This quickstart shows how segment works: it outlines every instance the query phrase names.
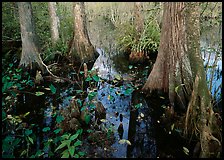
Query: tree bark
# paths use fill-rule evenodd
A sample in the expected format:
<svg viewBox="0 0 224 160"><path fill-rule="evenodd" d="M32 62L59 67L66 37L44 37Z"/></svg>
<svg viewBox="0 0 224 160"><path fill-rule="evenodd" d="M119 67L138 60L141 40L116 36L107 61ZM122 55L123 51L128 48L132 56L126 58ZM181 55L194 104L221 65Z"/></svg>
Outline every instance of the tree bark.
<svg viewBox="0 0 224 160"><path fill-rule="evenodd" d="M213 110L212 103L211 95L208 88L206 80L205 69L204 71L203 61L200 52L200 45L199 41L200 35L199 9L199 8L199 3L186 3L186 29L187 35L188 53L191 65L194 81L194 86L190 102L188 106L188 110L185 123L185 134L188 130L187 126L193 124L190 124L189 119L192 118L194 119L196 126L199 130L201 147L200 158L207 158L215 156L211 154L212 147L211 149L211 144L215 142L219 149L215 151L217 155L221 146L220 140L214 136L215 132L214 132L213 128L217 128L217 123L213 121L215 120L215 115Z"/></svg>
<svg viewBox="0 0 224 160"><path fill-rule="evenodd" d="M60 24L59 19L56 13L57 9L56 4L56 2L48 2L48 6L50 18L51 26L51 35L52 43L54 46L59 39L59 29L58 31L59 24L59 22Z"/></svg>
<svg viewBox="0 0 224 160"><path fill-rule="evenodd" d="M74 56L75 59L82 63L85 63L94 62L98 56L98 54L95 50L89 39L88 33L87 31L86 18L84 2L74 2L73 10L74 12L74 35L72 44L70 50L70 55Z"/></svg>
<svg viewBox="0 0 224 160"><path fill-rule="evenodd" d="M140 38L144 28L144 21L143 17L142 12L143 7L142 2L135 2L134 5L134 24L136 32L136 41L139 41Z"/></svg>
<svg viewBox="0 0 224 160"><path fill-rule="evenodd" d="M142 2L135 2L134 5L134 18L135 34L135 39L136 47L139 42L142 32L143 34L144 24L144 19L142 14L142 10L143 8ZM143 51L138 48L132 50L130 55L129 56L129 61L132 63L140 63L145 62L143 61L147 58L146 57Z"/></svg>
<svg viewBox="0 0 224 160"><path fill-rule="evenodd" d="M20 23L21 32L22 46L22 51L20 63L19 65L25 67L27 67L32 70L33 69L39 68L43 71L44 71L44 67L39 53L39 49L38 45L37 38L35 31L35 26L33 18L31 2L18 2L19 17Z"/></svg>
<svg viewBox="0 0 224 160"><path fill-rule="evenodd" d="M169 98L172 105L176 104L176 100L178 99L183 108L187 107L185 123L185 134L199 132L199 137L201 148L200 157L207 158L215 155L211 155L211 144L215 142L217 148L221 148L220 137L215 137L216 132L212 129L217 127L217 123L214 122L215 118L212 107L211 98L206 81L205 72L200 52L200 44L199 7L199 3L189 3L183 2L173 3L169 2L164 4L163 22L162 29L161 38L158 56L147 81L143 87L143 91L152 90L162 90L169 93ZM219 150L215 151L218 155Z"/></svg>
<svg viewBox="0 0 224 160"><path fill-rule="evenodd" d="M183 12L184 3L172 3L168 2L164 4L163 21L160 44L156 61L150 74L143 88L144 91L151 90L161 90L165 92L169 93L169 98L172 105L177 104L181 109L185 109L188 100L191 92L190 91L192 87L192 74L189 59L186 53L186 44L185 21Z"/></svg>

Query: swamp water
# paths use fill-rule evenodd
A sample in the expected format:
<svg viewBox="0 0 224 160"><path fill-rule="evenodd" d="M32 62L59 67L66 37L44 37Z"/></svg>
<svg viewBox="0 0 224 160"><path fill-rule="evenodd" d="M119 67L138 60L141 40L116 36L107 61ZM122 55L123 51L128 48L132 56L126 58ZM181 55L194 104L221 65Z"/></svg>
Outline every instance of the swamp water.
<svg viewBox="0 0 224 160"><path fill-rule="evenodd" d="M151 108L140 93L133 92L131 84L133 77L138 78L134 71L129 71L127 59L117 58L119 61L113 61L114 58L116 60L116 56L112 55L112 50L114 50L114 40L112 36L113 32L112 28L108 27L106 23L102 24L103 28L97 29L100 23L96 23L97 27L90 30L90 38L95 46L103 48L107 45L106 53L101 49L97 49L100 55L96 61L94 66L98 71L100 77L105 80L104 82L100 81L98 85L97 96L98 101L100 101L106 109L106 120L104 123L107 128L111 128L113 130L115 139L114 143L108 148L97 147L95 148L86 142L85 142L83 150L87 152L87 157L111 157L115 158L132 157L138 158L141 157L155 158L159 155L161 157L167 157L170 153L175 157L187 157L183 151L183 146L186 146L185 142L176 140L174 143L175 135L164 135L163 128L159 128L155 127L155 123L157 123L157 119L152 118L160 116L152 115ZM37 148L40 148L40 142L48 138L48 134L43 134L42 129L47 126L52 127L56 123L52 121L52 114L53 110L67 107L70 103L71 98L75 93L74 86L70 85L68 86L56 86L57 89L60 95L60 100L56 99L55 97L43 95L38 97L30 95L25 95L18 100L23 109L22 113L25 113L31 110L29 122L30 123L38 124L37 131L39 137L37 137ZM119 79L123 78L122 84L117 86L107 82L115 79ZM118 143L122 139L130 141L131 145ZM123 127L123 133L118 133L118 126L122 123ZM133 106L140 105L139 109L133 109ZM44 158L48 156L48 151L46 149ZM161 150L168 155L161 156ZM219 66L219 73L223 69ZM150 105L156 105L157 101L156 101ZM144 80L143 80L138 83L144 83ZM95 35L102 36L104 37L98 37ZM207 55L203 55L205 59Z"/></svg>

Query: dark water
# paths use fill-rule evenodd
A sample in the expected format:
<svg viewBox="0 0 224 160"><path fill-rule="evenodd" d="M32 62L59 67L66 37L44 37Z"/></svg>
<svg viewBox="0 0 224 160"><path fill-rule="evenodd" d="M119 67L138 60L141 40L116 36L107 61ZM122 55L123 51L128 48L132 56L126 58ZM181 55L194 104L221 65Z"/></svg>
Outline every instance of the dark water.
<svg viewBox="0 0 224 160"><path fill-rule="evenodd" d="M125 57L116 57L115 43L112 35L114 31L114 28L104 21L95 21L89 32L92 42L97 49L100 55L94 64L94 68L98 70L99 77L105 80L98 83L97 100L101 102L106 109L106 122L104 123L107 128L111 127L114 133L115 140L107 154L101 151L105 148L98 148L93 150L98 151L97 157L106 157L121 158L125 157L138 158L156 158L157 156L164 157L169 157L171 154L177 157L182 157L186 156L183 152L183 146L188 147L184 141L178 138L179 136L173 133L168 135L164 133L164 128L154 125L156 124L160 114L154 112L151 106L154 105L161 107L162 103L161 104L157 101L153 102L153 99L146 101L140 92L133 91L133 81L138 79L143 80L138 83L144 83L145 79L139 76L137 72L135 72L138 68L129 69L128 59ZM55 126L52 120L52 115L56 109L66 108L70 103L71 98L75 95L75 87L71 85L69 86L57 86L58 92L60 99L56 99L55 97L45 95L37 97L38 96L26 94L18 98L18 114L22 113L31 112L27 119L29 124L33 123L38 125L35 129L39 136L37 139L37 148L40 148L40 142L47 139L47 135L43 134L42 129L47 126L51 127ZM222 69L221 59L219 59L213 85L212 94L217 87L221 84L222 79L222 75L220 76ZM117 85L110 83L117 79L123 79L122 84ZM121 139L129 140L132 145L118 143ZM123 128L123 133L118 133L118 127L122 122ZM141 104L140 109L133 109L136 105ZM205 65L208 54L202 54L205 60ZM93 149L90 144L86 144L86 148ZM207 46L207 43L202 41L202 46ZM214 54L212 54L211 66L214 59ZM46 149L45 153L45 157L47 157L48 152ZM207 74L207 78L211 77L208 72ZM130 94L127 90L131 90ZM99 23L101 27L99 30ZM105 52L102 48L105 48Z"/></svg>

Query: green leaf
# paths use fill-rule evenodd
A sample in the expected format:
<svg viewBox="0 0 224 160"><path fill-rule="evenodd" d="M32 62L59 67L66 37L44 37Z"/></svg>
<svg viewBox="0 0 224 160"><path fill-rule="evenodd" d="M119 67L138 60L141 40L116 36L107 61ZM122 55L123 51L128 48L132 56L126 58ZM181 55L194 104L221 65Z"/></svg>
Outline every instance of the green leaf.
<svg viewBox="0 0 224 160"><path fill-rule="evenodd" d="M88 133L92 133L94 131L92 129L88 129L87 131Z"/></svg>
<svg viewBox="0 0 224 160"><path fill-rule="evenodd" d="M78 140L74 143L74 147L76 147L82 144L82 141Z"/></svg>
<svg viewBox="0 0 224 160"><path fill-rule="evenodd" d="M18 145L21 140L22 139L17 138L13 141L12 145L13 147L17 145Z"/></svg>
<svg viewBox="0 0 224 160"><path fill-rule="evenodd" d="M69 154L68 150L64 150L66 151L62 152L62 157L60 158L69 158Z"/></svg>
<svg viewBox="0 0 224 160"><path fill-rule="evenodd" d="M142 105L142 103L140 103L134 106L136 107L134 108L139 109Z"/></svg>
<svg viewBox="0 0 224 160"><path fill-rule="evenodd" d="M75 139L80 135L76 133L77 134L75 134L69 138L71 141Z"/></svg>
<svg viewBox="0 0 224 160"><path fill-rule="evenodd" d="M77 154L75 154L74 158L79 158L79 155Z"/></svg>
<svg viewBox="0 0 224 160"><path fill-rule="evenodd" d="M34 144L33 139L32 138L28 136L29 141L33 144Z"/></svg>
<svg viewBox="0 0 224 160"><path fill-rule="evenodd" d="M83 92L83 90L76 90L77 95L78 94Z"/></svg>
<svg viewBox="0 0 224 160"><path fill-rule="evenodd" d="M36 92L35 94L36 96L40 96L46 93L42 92Z"/></svg>
<svg viewBox="0 0 224 160"><path fill-rule="evenodd" d="M128 143L126 144L131 145L131 142L130 141L125 139L122 139L118 142L121 144Z"/></svg>
<svg viewBox="0 0 224 160"><path fill-rule="evenodd" d="M128 66L130 70L131 69L133 68L133 65L130 65Z"/></svg>
<svg viewBox="0 0 224 160"><path fill-rule="evenodd" d="M77 134L81 135L83 133L83 129L78 129L77 132Z"/></svg>
<svg viewBox="0 0 224 160"><path fill-rule="evenodd" d="M69 138L71 134L70 133L68 134L63 134L61 137L64 139L68 139Z"/></svg>
<svg viewBox="0 0 224 160"><path fill-rule="evenodd" d="M60 128L53 131L55 132L53 133L57 134L63 129Z"/></svg>
<svg viewBox="0 0 224 160"><path fill-rule="evenodd" d="M91 101L97 94L97 92L90 92L88 95L89 101Z"/></svg>
<svg viewBox="0 0 224 160"><path fill-rule="evenodd" d="M129 88L125 90L124 94L126 95L130 95L133 91L133 89Z"/></svg>
<svg viewBox="0 0 224 160"><path fill-rule="evenodd" d="M64 119L64 117L59 115L58 115L56 119L57 124L58 123L61 123Z"/></svg>
<svg viewBox="0 0 224 160"><path fill-rule="evenodd" d="M29 112L28 112L23 115L25 117L31 113Z"/></svg>
<svg viewBox="0 0 224 160"><path fill-rule="evenodd" d="M98 75L94 75L93 77L92 75L93 80L97 82L99 82L100 78L99 79Z"/></svg>
<svg viewBox="0 0 224 160"><path fill-rule="evenodd" d="M75 146L71 146L70 148L69 146L69 152L71 156L72 157L73 157L75 150Z"/></svg>
<svg viewBox="0 0 224 160"><path fill-rule="evenodd" d="M78 73L83 74L84 74L84 71L81 71Z"/></svg>
<svg viewBox="0 0 224 160"><path fill-rule="evenodd" d="M186 155L189 155L189 150L185 147L183 147L183 150Z"/></svg>
<svg viewBox="0 0 224 160"><path fill-rule="evenodd" d="M65 143L61 143L56 149L55 152L60 149L66 146L68 144L63 141Z"/></svg>
<svg viewBox="0 0 224 160"><path fill-rule="evenodd" d="M12 67L14 65L11 63L10 62L9 67Z"/></svg>
<svg viewBox="0 0 224 160"><path fill-rule="evenodd" d="M120 81L121 80L121 76L118 74L116 74L115 76L115 80L116 79Z"/></svg>
<svg viewBox="0 0 224 160"><path fill-rule="evenodd" d="M56 89L52 84L48 87L50 87L52 93L55 94L56 93Z"/></svg>
<svg viewBox="0 0 224 160"><path fill-rule="evenodd" d="M77 104L78 102L79 106L82 106L82 101L79 99L77 99Z"/></svg>
<svg viewBox="0 0 224 160"><path fill-rule="evenodd" d="M46 127L41 130L44 132L50 131L50 127Z"/></svg>
<svg viewBox="0 0 224 160"><path fill-rule="evenodd" d="M79 152L77 153L81 156L84 156L85 154L85 152Z"/></svg>
<svg viewBox="0 0 224 160"><path fill-rule="evenodd" d="M25 131L25 135L28 136L31 134L32 134L32 130L26 129Z"/></svg>
<svg viewBox="0 0 224 160"><path fill-rule="evenodd" d="M92 80L92 78L91 77L87 77L85 80L86 82L87 80L87 82Z"/></svg>
<svg viewBox="0 0 224 160"><path fill-rule="evenodd" d="M85 118L85 123L88 124L89 124L90 120L91 120L91 116L87 114L86 113L84 120Z"/></svg>
<svg viewBox="0 0 224 160"><path fill-rule="evenodd" d="M180 86L184 86L186 84L180 84L179 86L175 87L175 91L177 94L178 89Z"/></svg>
<svg viewBox="0 0 224 160"><path fill-rule="evenodd" d="M172 124L171 126L171 130L175 129L174 128L174 125L176 124Z"/></svg>

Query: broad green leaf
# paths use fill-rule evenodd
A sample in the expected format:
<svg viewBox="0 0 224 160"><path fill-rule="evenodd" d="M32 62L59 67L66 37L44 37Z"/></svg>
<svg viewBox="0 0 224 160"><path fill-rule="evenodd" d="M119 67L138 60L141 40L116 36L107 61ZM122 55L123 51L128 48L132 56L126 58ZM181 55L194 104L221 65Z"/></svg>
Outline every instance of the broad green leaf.
<svg viewBox="0 0 224 160"><path fill-rule="evenodd" d="M100 78L99 79L98 75L95 75L92 77L94 81L99 82Z"/></svg>
<svg viewBox="0 0 224 160"><path fill-rule="evenodd" d="M12 146L17 146L21 140L22 139L17 138L13 141Z"/></svg>
<svg viewBox="0 0 224 160"><path fill-rule="evenodd" d="M60 128L53 131L55 132L53 133L57 134L63 129Z"/></svg>
<svg viewBox="0 0 224 160"><path fill-rule="evenodd" d="M120 81L121 79L121 77L118 73L117 75L116 73L115 78Z"/></svg>
<svg viewBox="0 0 224 160"><path fill-rule="evenodd" d="M78 94L83 92L83 90L76 90L77 95Z"/></svg>
<svg viewBox="0 0 224 160"><path fill-rule="evenodd" d="M88 129L87 131L88 133L92 133L94 131L92 129Z"/></svg>
<svg viewBox="0 0 224 160"><path fill-rule="evenodd" d="M82 107L82 101L79 99L77 99L76 101L80 107L81 105Z"/></svg>
<svg viewBox="0 0 224 160"><path fill-rule="evenodd" d="M32 134L32 130L26 129L25 131L25 135L28 136L31 134Z"/></svg>
<svg viewBox="0 0 224 160"><path fill-rule="evenodd" d="M61 116L58 115L56 119L57 124L58 123L60 123L65 119L63 118L65 117Z"/></svg>
<svg viewBox="0 0 224 160"><path fill-rule="evenodd" d="M62 157L60 158L69 158L69 154L68 150L64 150L66 151L62 152Z"/></svg>
<svg viewBox="0 0 224 160"><path fill-rule="evenodd" d="M80 152L82 151L78 152L78 153L80 156L84 156L85 154L85 152Z"/></svg>
<svg viewBox="0 0 224 160"><path fill-rule="evenodd" d="M129 88L125 90L124 94L126 95L130 95L133 91L133 89Z"/></svg>
<svg viewBox="0 0 224 160"><path fill-rule="evenodd" d="M55 89L54 85L51 84L50 87L52 93L55 94L56 92L56 87Z"/></svg>
<svg viewBox="0 0 224 160"><path fill-rule="evenodd" d="M34 144L33 139L32 138L28 136L29 141L33 144Z"/></svg>
<svg viewBox="0 0 224 160"><path fill-rule="evenodd" d="M71 141L75 139L80 135L76 133L77 134L75 134L69 138Z"/></svg>
<svg viewBox="0 0 224 160"><path fill-rule="evenodd" d="M105 119L100 119L100 121L104 123L108 121Z"/></svg>
<svg viewBox="0 0 224 160"><path fill-rule="evenodd" d="M82 144L82 141L78 140L74 143L74 147L76 147Z"/></svg>
<svg viewBox="0 0 224 160"><path fill-rule="evenodd" d="M139 109L141 106L142 108L142 103L140 103L134 106L136 107L134 108Z"/></svg>
<svg viewBox="0 0 224 160"><path fill-rule="evenodd" d="M70 146L69 148L69 152L71 156L72 157L73 157L75 150L75 146Z"/></svg>
<svg viewBox="0 0 224 160"><path fill-rule="evenodd" d="M40 96L46 93L42 92L36 92L35 94L36 96Z"/></svg>
<svg viewBox="0 0 224 160"><path fill-rule="evenodd" d="M63 134L61 137L64 139L68 139L69 138L71 134L70 133L68 134Z"/></svg>
<svg viewBox="0 0 224 160"><path fill-rule="evenodd" d="M189 155L189 150L185 147L183 147L183 150L186 155Z"/></svg>
<svg viewBox="0 0 224 160"><path fill-rule="evenodd" d="M91 92L88 94L88 98L90 102L97 94L97 92Z"/></svg>
<svg viewBox="0 0 224 160"><path fill-rule="evenodd" d="M63 141L65 143L61 143L56 149L55 152L60 149L66 146L68 144Z"/></svg>
<svg viewBox="0 0 224 160"><path fill-rule="evenodd" d="M128 66L130 70L131 69L133 68L133 65L130 65Z"/></svg>
<svg viewBox="0 0 224 160"><path fill-rule="evenodd" d="M79 158L79 156L80 155L76 154L75 153L74 158Z"/></svg>
<svg viewBox="0 0 224 160"><path fill-rule="evenodd" d="M89 124L90 120L91 120L91 116L86 114L84 120L85 118L85 123L88 124Z"/></svg>
<svg viewBox="0 0 224 160"><path fill-rule="evenodd" d="M84 74L84 71L81 71L78 73L83 74Z"/></svg>
<svg viewBox="0 0 224 160"><path fill-rule="evenodd" d="M87 82L92 80L92 78L91 77L87 77L85 80L86 82L87 80Z"/></svg>
<svg viewBox="0 0 224 160"><path fill-rule="evenodd" d="M77 132L77 134L81 135L83 133L83 129L78 129Z"/></svg>
<svg viewBox="0 0 224 160"><path fill-rule="evenodd" d="M50 131L50 127L46 127L41 130L44 132Z"/></svg>

